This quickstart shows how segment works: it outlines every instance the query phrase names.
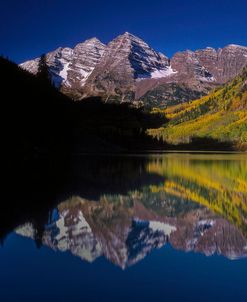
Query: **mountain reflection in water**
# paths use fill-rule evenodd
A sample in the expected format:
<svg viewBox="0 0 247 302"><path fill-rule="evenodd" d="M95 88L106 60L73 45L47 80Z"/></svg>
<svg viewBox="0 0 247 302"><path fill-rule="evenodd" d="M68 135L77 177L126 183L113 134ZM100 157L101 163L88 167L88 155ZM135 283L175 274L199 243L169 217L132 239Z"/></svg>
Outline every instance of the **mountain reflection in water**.
<svg viewBox="0 0 247 302"><path fill-rule="evenodd" d="M222 255L230 259L247 257L247 155L228 154L224 155L209 155L169 154L164 155L109 157L76 157L70 163L70 171L65 171L66 177L61 186L57 186L52 196L56 197L49 207L46 206L42 219L38 219L37 213L32 213L28 207L23 207L23 211L30 214L18 217L19 225L14 227L17 234L35 239L38 243L63 252L68 251L86 261L91 262L102 256L123 269L136 263L143 259L154 249L160 248L169 243L175 249L202 253L208 256L215 254ZM9 227L4 234L13 230ZM48 201L44 200L43 203L47 205Z"/></svg>

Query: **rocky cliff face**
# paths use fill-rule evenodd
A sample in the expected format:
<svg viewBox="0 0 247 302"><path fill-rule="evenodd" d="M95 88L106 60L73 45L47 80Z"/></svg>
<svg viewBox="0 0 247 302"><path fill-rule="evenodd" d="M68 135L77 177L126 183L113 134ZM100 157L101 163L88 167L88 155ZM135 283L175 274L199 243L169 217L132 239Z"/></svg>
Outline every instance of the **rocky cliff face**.
<svg viewBox="0 0 247 302"><path fill-rule="evenodd" d="M170 60L172 70L177 71L173 75L156 80L147 80L137 84L137 96L146 105L160 107L165 107L170 105L174 105L191 100L196 99L206 94L212 89L231 80L242 71L247 64L247 47L235 45L229 45L222 49L207 48L193 52L188 50L183 52L178 52Z"/></svg>
<svg viewBox="0 0 247 302"><path fill-rule="evenodd" d="M73 54L73 50L69 48L61 48L61 47L49 53L46 56L48 67L49 65L49 70L52 77L52 80L56 87L60 87L62 83L66 80L67 76L68 65L70 64ZM32 73L36 74L38 72L39 58L36 58L36 59L28 61L20 65L23 68L27 70Z"/></svg>
<svg viewBox="0 0 247 302"><path fill-rule="evenodd" d="M81 96L81 90L84 86L87 80L97 65L100 61L104 53L105 49L105 45L98 40L97 38L93 38L77 45L73 50L73 55L69 64L67 68L67 74L63 75L65 80L62 86L62 91L76 98Z"/></svg>
<svg viewBox="0 0 247 302"><path fill-rule="evenodd" d="M145 104L165 107L178 102L185 102L203 95L211 89L232 79L242 71L243 67L247 65L247 47L236 45L229 45L221 49L208 48L195 51L188 50L176 53L171 59L153 49L141 39L127 32L112 41L106 46L95 38L86 41L77 45L74 49L66 48L60 48L47 54L47 60L54 83L65 93L77 100L93 95L101 96L107 101L141 101ZM39 58L21 64L22 67L33 73L37 72Z"/></svg>
<svg viewBox="0 0 247 302"><path fill-rule="evenodd" d="M68 48L60 48L47 54L47 63L50 68L50 71L54 84L63 91L68 94L72 93L70 94L77 96L76 92L81 89L84 85L87 79L94 69L99 62L105 50L105 45L96 38L92 38L82 43L77 44L74 49ZM40 58L26 62L20 65L22 67L32 73L37 73L38 69L39 59ZM80 92L78 96L80 96Z"/></svg>
<svg viewBox="0 0 247 302"><path fill-rule="evenodd" d="M119 97L121 101L126 101L135 99L136 82L146 78L157 78L165 76L172 73L168 58L162 54L155 51L142 40L129 33L126 33L118 37L108 44L105 52L101 60L92 73L85 85L85 93L88 95L100 95L108 99L110 98Z"/></svg>
<svg viewBox="0 0 247 302"><path fill-rule="evenodd" d="M217 83L224 83L232 79L239 74L240 71L246 66L247 62L247 47L232 44L225 47L226 48L216 50L212 48L207 48L203 50L197 50L195 53L201 65L208 69L211 74L213 74L214 78Z"/></svg>

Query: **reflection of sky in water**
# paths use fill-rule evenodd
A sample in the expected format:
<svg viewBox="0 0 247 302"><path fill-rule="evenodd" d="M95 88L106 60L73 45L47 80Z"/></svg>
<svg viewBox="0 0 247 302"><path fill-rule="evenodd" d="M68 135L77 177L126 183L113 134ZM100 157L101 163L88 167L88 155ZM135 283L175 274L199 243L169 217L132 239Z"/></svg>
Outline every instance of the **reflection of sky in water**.
<svg viewBox="0 0 247 302"><path fill-rule="evenodd" d="M247 275L247 227L247 159L245 155L165 155L163 156L151 156L143 168L138 170L139 176L142 180L137 182L139 187L130 186L130 190L123 193L103 192L93 199L76 195L60 203L50 214L42 234L42 247L38 250L29 238L35 239L37 231L32 223L27 222L17 228L4 243L4 247L0 249L0 259L1 267L0 280L5 287L3 293L4 301L14 301L18 293L23 297L34 297L35 289L39 292L39 299L49 301L53 298L66 299L75 297L92 301L118 301L135 300L150 301L154 299L162 302L165 296L169 301L181 301L182 297L194 301L231 301L246 295L245 282ZM19 291L10 294L6 287L10 279ZM146 179L146 174L160 176L152 181ZM29 292L24 286L24 278L34 292ZM39 274L45 276L40 283L36 282ZM44 293L51 289L51 296L47 299ZM42 285L45 291L40 293Z"/></svg>

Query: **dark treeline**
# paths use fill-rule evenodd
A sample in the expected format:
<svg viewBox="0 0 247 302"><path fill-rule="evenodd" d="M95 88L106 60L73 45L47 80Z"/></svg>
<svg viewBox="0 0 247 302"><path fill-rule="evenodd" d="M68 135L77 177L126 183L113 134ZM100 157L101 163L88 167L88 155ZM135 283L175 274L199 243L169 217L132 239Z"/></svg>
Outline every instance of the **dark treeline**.
<svg viewBox="0 0 247 302"><path fill-rule="evenodd" d="M146 135L146 129L160 127L166 120L159 115L150 114L138 109L131 107L127 104L103 104L99 98L90 98L79 103L74 102L60 92L53 86L49 80L45 81L44 78L45 68L41 64L41 69L37 76L32 75L4 58L0 58L0 80L2 100L1 104L5 127L4 128L4 146L7 151L12 151L26 155L33 155L38 153L45 154L53 152L59 153L82 152L112 152L138 150L156 148L160 147L162 144Z"/></svg>
<svg viewBox="0 0 247 302"><path fill-rule="evenodd" d="M69 99L57 91L50 83L23 70L15 64L0 57L0 75L1 97L1 108L3 127L3 138L2 143L3 150L10 154L20 155L26 157L33 156L38 152L51 152L54 148L58 149L64 147L69 138L69 130L66 124L67 122L66 111L70 109Z"/></svg>
<svg viewBox="0 0 247 302"><path fill-rule="evenodd" d="M75 119L73 123L73 140L77 150L88 151L90 146L91 151L102 152L106 150L114 152L120 151L124 152L135 151L141 151L149 149L157 149L164 148L165 144L147 135L146 130L150 128L155 128L159 127L166 122L165 118L158 114L151 114L140 109L132 107L127 103L120 104L108 103L104 103L98 98L89 98L82 101L74 103L72 115ZM86 145L81 142L89 142Z"/></svg>
<svg viewBox="0 0 247 302"><path fill-rule="evenodd" d="M236 149L233 143L232 142L222 141L209 137L193 137L189 143L185 143L176 145L177 146L172 145L168 145L166 146L166 150L175 150L173 149L180 151L186 150L187 151L201 151L199 150L206 151L235 151Z"/></svg>

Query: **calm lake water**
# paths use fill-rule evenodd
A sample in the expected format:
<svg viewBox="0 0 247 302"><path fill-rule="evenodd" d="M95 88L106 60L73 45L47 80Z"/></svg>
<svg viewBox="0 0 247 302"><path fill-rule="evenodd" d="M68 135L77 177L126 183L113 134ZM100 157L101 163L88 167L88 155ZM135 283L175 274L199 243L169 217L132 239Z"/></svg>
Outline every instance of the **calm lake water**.
<svg viewBox="0 0 247 302"><path fill-rule="evenodd" d="M0 237L2 244L0 248L0 301L155 301L247 301L247 154L165 154L163 155L98 157L88 156L75 157L65 164L63 169L47 170L42 163L39 167L19 169L16 184L9 193L9 197L1 207Z"/></svg>

